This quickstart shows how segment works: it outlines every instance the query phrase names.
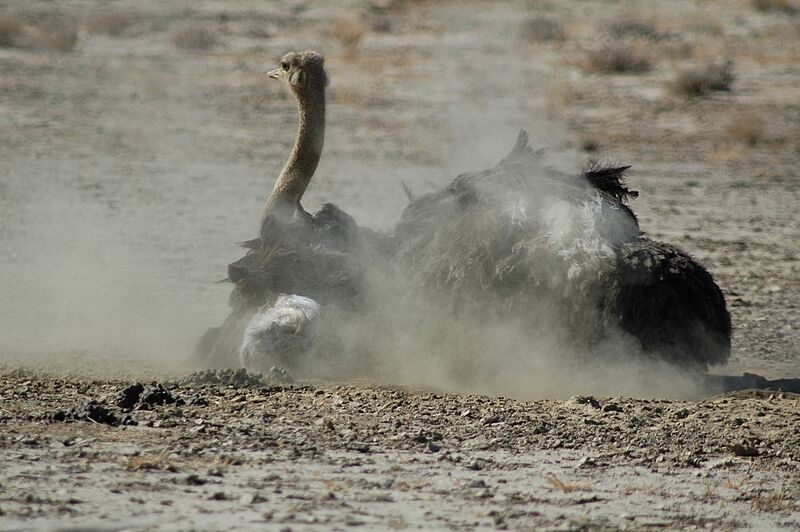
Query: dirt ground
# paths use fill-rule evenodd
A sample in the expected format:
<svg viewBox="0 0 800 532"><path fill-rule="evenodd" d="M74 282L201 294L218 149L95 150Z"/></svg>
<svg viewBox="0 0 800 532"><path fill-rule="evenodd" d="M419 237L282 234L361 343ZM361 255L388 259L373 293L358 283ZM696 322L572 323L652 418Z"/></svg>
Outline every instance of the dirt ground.
<svg viewBox="0 0 800 532"><path fill-rule="evenodd" d="M508 399L362 383L291 383L239 374L187 374L186 358L203 330L224 320L229 285L215 283L241 251L234 243L253 237L260 208L288 153L297 123L294 103L264 75L287 50L312 48L324 52L330 80L326 151L303 204L310 210L332 200L369 228L390 229L405 203L400 180L417 193L433 191L461 172L491 166L508 151L521 127L530 131L533 146L547 146L549 163L571 172L592 158L631 163L630 184L642 194L633 205L647 234L679 245L706 264L726 293L735 328L732 360L720 373L754 372L771 378L800 376L800 185L800 7L791 1L561 2L374 1L370 2L142 1L0 1L0 246L0 510L1 529L371 528L640 529L644 528L797 529L800 525L800 396L786 393L739 393L694 400L527 396ZM731 60L733 79L728 89L692 95L680 73ZM118 395L136 381L165 383L163 394L121 407ZM621 50L634 71L607 72L604 59Z"/></svg>

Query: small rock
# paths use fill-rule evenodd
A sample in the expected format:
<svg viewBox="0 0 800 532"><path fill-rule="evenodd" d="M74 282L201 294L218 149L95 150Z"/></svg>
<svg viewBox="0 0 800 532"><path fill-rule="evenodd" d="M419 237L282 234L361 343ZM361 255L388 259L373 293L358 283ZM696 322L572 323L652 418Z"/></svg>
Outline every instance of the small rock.
<svg viewBox="0 0 800 532"><path fill-rule="evenodd" d="M115 404L120 408L131 410L139 402L139 398L144 390L144 386L140 383L135 383L121 391Z"/></svg>
<svg viewBox="0 0 800 532"><path fill-rule="evenodd" d="M347 449L352 450L363 453L370 453L370 447L367 443L359 442L351 442L347 445Z"/></svg>
<svg viewBox="0 0 800 532"><path fill-rule="evenodd" d="M193 406L198 407L208 406L208 401L204 398L198 395L194 395L193 397L189 399L188 404L189 406Z"/></svg>
<svg viewBox="0 0 800 532"><path fill-rule="evenodd" d="M287 370L284 368L274 366L269 369L269 377L278 382L284 384L290 384L294 382L294 380Z"/></svg>
<svg viewBox="0 0 800 532"><path fill-rule="evenodd" d="M207 484L208 481L202 478L201 478L196 474L191 474L186 477L185 482L190 485L203 485Z"/></svg>
<svg viewBox="0 0 800 532"><path fill-rule="evenodd" d="M481 424L485 426L486 426L500 422L502 418L498 415L496 414L492 414L494 415L487 416L481 419Z"/></svg>
<svg viewBox="0 0 800 532"><path fill-rule="evenodd" d="M263 497L257 492L253 493L248 493L244 494L239 498L239 502L244 505L250 505L262 503L267 501L267 499Z"/></svg>
<svg viewBox="0 0 800 532"><path fill-rule="evenodd" d="M81 408L74 408L66 411L59 410L46 415L45 417L47 421L54 422L87 421L114 426L119 425L120 421L109 409L93 400Z"/></svg>
<svg viewBox="0 0 800 532"><path fill-rule="evenodd" d="M487 463L483 460L477 459L470 461L466 466L467 469L476 471L484 469Z"/></svg>
<svg viewBox="0 0 800 532"><path fill-rule="evenodd" d="M600 407L600 403L594 397L590 396L574 396L564 402L564 406L568 407L583 406L588 406L592 408L599 409Z"/></svg>
<svg viewBox="0 0 800 532"><path fill-rule="evenodd" d="M223 477L224 475L224 471L222 468L218 467L211 467L206 473L210 476Z"/></svg>
<svg viewBox="0 0 800 532"><path fill-rule="evenodd" d="M678 420L687 418L689 415L689 411L686 409L680 409L672 414L672 418Z"/></svg>
<svg viewBox="0 0 800 532"><path fill-rule="evenodd" d="M138 407L145 405L153 406L157 405L161 406L176 403L178 403L178 399L173 396L161 383L154 383L145 387L144 388L139 397ZM180 404L184 403L181 400Z"/></svg>
<svg viewBox="0 0 800 532"><path fill-rule="evenodd" d="M754 457L759 456L760 452L754 447L748 444L735 444L728 447L734 455L742 457Z"/></svg>

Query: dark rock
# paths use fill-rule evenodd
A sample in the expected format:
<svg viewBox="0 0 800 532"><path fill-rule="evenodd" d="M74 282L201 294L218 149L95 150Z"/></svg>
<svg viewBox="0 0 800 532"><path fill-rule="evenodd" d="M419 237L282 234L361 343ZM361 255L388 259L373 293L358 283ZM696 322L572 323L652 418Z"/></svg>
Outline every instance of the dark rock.
<svg viewBox="0 0 800 532"><path fill-rule="evenodd" d="M734 455L742 457L755 457L760 455L759 450L753 446L748 444L735 444L728 447Z"/></svg>
<svg viewBox="0 0 800 532"><path fill-rule="evenodd" d="M108 408L93 401L92 401L86 405L82 411L78 413L76 419L93 421L98 423L110 425L119 425L119 420Z"/></svg>
<svg viewBox="0 0 800 532"><path fill-rule="evenodd" d="M120 395L116 403L116 405L121 408L130 410L134 408L139 401L140 396L144 390L144 386L140 383L136 383L120 391Z"/></svg>
<svg viewBox="0 0 800 532"><path fill-rule="evenodd" d="M191 474L186 477L185 482L190 485L196 485L198 486L207 484L208 481L200 477L196 474Z"/></svg>
<svg viewBox="0 0 800 532"><path fill-rule="evenodd" d="M120 425L120 420L108 408L92 400L83 407L66 410L57 410L44 416L45 421L54 422L87 421L113 426Z"/></svg>
<svg viewBox="0 0 800 532"><path fill-rule="evenodd" d="M208 401L204 398L198 395L196 395L189 399L188 404L190 406L201 407L206 406L208 405Z"/></svg>
<svg viewBox="0 0 800 532"><path fill-rule="evenodd" d="M145 387L144 388L139 397L139 406L136 408L140 408L144 405L148 405L152 406L157 405L166 405L176 403L177 399L160 383L154 383Z"/></svg>

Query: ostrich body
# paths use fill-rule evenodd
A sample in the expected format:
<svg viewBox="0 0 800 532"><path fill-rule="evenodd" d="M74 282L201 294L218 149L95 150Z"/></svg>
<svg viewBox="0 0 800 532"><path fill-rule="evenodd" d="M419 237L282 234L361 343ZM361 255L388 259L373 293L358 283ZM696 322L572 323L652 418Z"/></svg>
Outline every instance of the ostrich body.
<svg viewBox="0 0 800 532"><path fill-rule="evenodd" d="M292 369L298 351L311 348L308 336L293 325L301 315L314 322L330 308L354 320L360 319L360 305L368 289L366 263L396 278L392 298L401 302L409 293L432 301L454 315L475 313L521 317L531 323L565 325L570 340L589 348L614 327L636 338L644 351L698 370L727 360L730 348L730 320L721 291L703 266L675 247L644 238L627 201L638 194L624 186L625 167L593 166L572 177L543 166L540 153L530 149L523 131L511 152L492 169L460 175L442 191L410 199L392 236L381 235L359 227L351 217L330 203L313 215L303 210L299 203L318 165L324 141L326 76L321 55L314 52L285 54L278 68L268 76L283 81L298 101L299 127L292 151L261 213L259 237L244 243L248 254L228 267L228 277L235 285L230 300L232 311L222 327L211 329L200 342L207 365L233 365L240 361L247 367L264 369L268 363L282 363ZM309 315L310 302L321 306Z"/></svg>
<svg viewBox="0 0 800 532"><path fill-rule="evenodd" d="M484 313L486 308L526 318L531 325L541 324L535 331L549 333L553 324L566 327L565 337L588 347L604 340L611 326L636 338L643 351L690 368L705 369L711 364L724 363L729 358L731 323L722 293L709 273L698 262L674 246L644 238L628 201L639 194L626 188L623 176L628 167L593 165L575 177L546 168L540 161L541 153L528 148L526 133L522 131L514 148L498 165L488 170L460 175L446 189L414 199L406 208L395 231L398 249L396 259L405 271L414 272L413 283L452 302L452 311Z"/></svg>

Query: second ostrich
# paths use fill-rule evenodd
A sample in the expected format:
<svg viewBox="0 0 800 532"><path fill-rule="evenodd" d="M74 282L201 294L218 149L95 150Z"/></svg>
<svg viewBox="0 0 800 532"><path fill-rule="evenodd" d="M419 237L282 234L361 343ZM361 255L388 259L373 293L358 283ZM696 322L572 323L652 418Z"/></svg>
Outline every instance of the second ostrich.
<svg viewBox="0 0 800 532"><path fill-rule="evenodd" d="M271 361L294 367L308 367L321 353L317 342L305 339L313 331L317 339L327 310L338 309L357 321L360 303L369 289L367 263L402 280L393 298L401 301L400 291L447 302L446 311L458 315L473 312L506 313L530 322L552 317L536 311L532 302L545 300L575 341L588 348L613 327L635 337L645 352L700 370L727 360L730 348L730 320L721 291L703 267L677 248L642 237L635 216L625 201L637 195L623 184L624 167L593 166L576 176L563 175L542 165L539 153L529 149L524 131L511 151L495 168L461 175L442 191L412 199L391 237L360 228L351 217L330 203L312 216L299 203L317 167L324 143L326 75L321 54L309 52L285 54L271 78L282 80L297 100L300 127L290 156L272 190L260 218L259 237L244 243L248 254L228 267L228 277L235 285L231 297L232 311L222 327L210 330L202 342L207 363L214 365L242 364L262 368ZM326 346L337 345L329 336Z"/></svg>

